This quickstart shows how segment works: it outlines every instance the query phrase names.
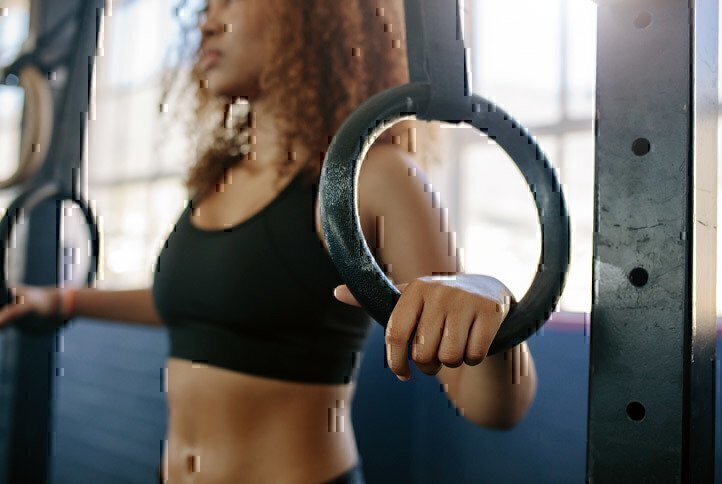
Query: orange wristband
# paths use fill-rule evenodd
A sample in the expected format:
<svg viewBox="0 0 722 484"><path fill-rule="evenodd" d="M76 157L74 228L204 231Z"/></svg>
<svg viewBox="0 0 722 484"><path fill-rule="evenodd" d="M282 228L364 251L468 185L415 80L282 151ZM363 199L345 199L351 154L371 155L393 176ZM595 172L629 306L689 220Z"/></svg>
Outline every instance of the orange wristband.
<svg viewBox="0 0 722 484"><path fill-rule="evenodd" d="M73 288L63 288L61 291L61 316L68 318L72 316L75 309L75 302L76 290Z"/></svg>

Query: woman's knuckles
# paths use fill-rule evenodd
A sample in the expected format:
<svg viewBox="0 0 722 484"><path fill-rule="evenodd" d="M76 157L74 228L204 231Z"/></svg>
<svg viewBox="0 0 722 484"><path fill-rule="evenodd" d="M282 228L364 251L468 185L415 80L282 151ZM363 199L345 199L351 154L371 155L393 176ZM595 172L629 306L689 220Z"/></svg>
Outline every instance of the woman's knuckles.
<svg viewBox="0 0 722 484"><path fill-rule="evenodd" d="M450 367L455 368L462 365L464 361L464 355L454 352L439 352L439 361L446 366Z"/></svg>
<svg viewBox="0 0 722 484"><path fill-rule="evenodd" d="M464 357L463 356L465 346L465 342L461 342L460 338L452 336L444 336L438 349L438 359L444 363L448 361L455 361Z"/></svg>
<svg viewBox="0 0 722 484"><path fill-rule="evenodd" d="M433 350L425 348L423 344L417 343L414 347L412 353L412 358L414 362L421 364L429 364L438 361L435 354L434 354Z"/></svg>
<svg viewBox="0 0 722 484"><path fill-rule="evenodd" d="M471 358L465 355L464 359L464 363L469 366L475 366L482 363L484 359L485 358L479 358L475 357Z"/></svg>
<svg viewBox="0 0 722 484"><path fill-rule="evenodd" d="M481 363L486 357L487 351L482 347L473 346L473 347L467 350L465 354L465 360L468 364L473 365Z"/></svg>

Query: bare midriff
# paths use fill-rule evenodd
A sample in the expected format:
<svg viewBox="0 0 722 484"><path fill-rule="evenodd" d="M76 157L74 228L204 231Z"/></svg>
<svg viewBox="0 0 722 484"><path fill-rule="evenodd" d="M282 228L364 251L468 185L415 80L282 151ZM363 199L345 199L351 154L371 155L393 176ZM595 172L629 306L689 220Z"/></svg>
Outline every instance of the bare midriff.
<svg viewBox="0 0 722 484"><path fill-rule="evenodd" d="M321 483L331 479L351 468L359 461L351 419L351 406L355 384L315 384L285 381L246 374L170 356L166 368L166 386L169 420L162 462L164 481L172 484L195 483L213 484L242 482L265 483Z"/></svg>

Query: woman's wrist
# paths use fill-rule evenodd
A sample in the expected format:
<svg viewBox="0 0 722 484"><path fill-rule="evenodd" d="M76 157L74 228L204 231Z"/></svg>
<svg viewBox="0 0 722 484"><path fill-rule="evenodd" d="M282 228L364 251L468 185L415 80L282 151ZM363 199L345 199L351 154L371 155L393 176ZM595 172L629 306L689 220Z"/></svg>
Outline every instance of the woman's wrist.
<svg viewBox="0 0 722 484"><path fill-rule="evenodd" d="M56 315L63 318L71 318L75 309L75 302L76 290L73 288L59 288L56 306Z"/></svg>

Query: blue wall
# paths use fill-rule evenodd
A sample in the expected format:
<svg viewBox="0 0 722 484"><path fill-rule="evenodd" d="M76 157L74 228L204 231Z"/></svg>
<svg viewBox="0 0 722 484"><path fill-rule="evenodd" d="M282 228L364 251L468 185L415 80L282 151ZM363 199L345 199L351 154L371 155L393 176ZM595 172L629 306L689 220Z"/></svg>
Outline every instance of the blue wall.
<svg viewBox="0 0 722 484"><path fill-rule="evenodd" d="M51 483L101 482L106 483L152 483L162 456L162 444L166 430L167 411L163 386L163 367L168 348L165 330L153 327L78 320L64 331L57 358L56 412Z"/></svg>
<svg viewBox="0 0 722 484"><path fill-rule="evenodd" d="M471 424L456 412L447 399L436 378L427 376L417 371L410 382L401 383L383 366L383 333L380 326L375 328L364 365L354 406L354 426L364 462L364 470L369 482L390 482L394 479L415 483L464 482L534 482L575 483L584 482L586 442L586 409L588 374L588 342L582 332L548 331L529 340L539 378L537 396L527 416L514 429L507 431L483 429ZM394 463L393 459L382 455L399 455L406 448L410 449L411 458ZM393 402L388 412L384 412L385 402ZM409 417L399 420L405 412ZM375 389L372 380L377 382Z"/></svg>
<svg viewBox="0 0 722 484"><path fill-rule="evenodd" d="M511 431L488 430L474 426L459 415L447 399L436 378L424 375L414 369L414 378L409 382L400 382L384 365L383 330L375 324L367 344L353 407L353 423L368 484L391 482L430 483L500 483L530 482L584 483L589 340L581 330L546 330L529 340L539 378L537 397L525 419ZM53 483L102 482L153 483L160 459L167 418L163 388L164 359L168 349L165 329L84 320L65 329L58 357L57 399L52 478ZM716 457L718 473L716 482L721 482L720 430L718 418ZM719 417L719 383L717 397Z"/></svg>

